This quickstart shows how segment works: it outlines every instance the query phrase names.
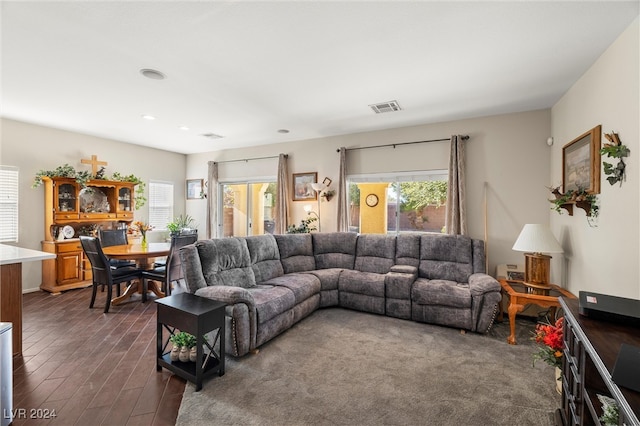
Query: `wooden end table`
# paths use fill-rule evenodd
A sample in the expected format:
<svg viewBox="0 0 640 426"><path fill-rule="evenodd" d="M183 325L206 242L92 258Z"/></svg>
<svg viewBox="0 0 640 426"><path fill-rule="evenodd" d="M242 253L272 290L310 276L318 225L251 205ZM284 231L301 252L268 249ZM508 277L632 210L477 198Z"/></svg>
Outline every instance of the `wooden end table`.
<svg viewBox="0 0 640 426"><path fill-rule="evenodd" d="M559 297L562 296L568 299L574 299L577 297L565 289L555 284L550 284L550 288L543 292L526 285L521 280L513 280L499 279L501 287L502 297L508 297L509 301L508 312L510 328L510 334L506 341L513 345L517 344L515 334L515 326L516 314L523 311L526 305L533 304L543 307L550 307L554 313L556 308L560 306ZM498 320L503 320L503 306L501 300Z"/></svg>
<svg viewBox="0 0 640 426"><path fill-rule="evenodd" d="M207 377L216 372L222 377L225 372L225 303L187 293L182 293L155 300L158 305L157 314L157 352L156 367L158 372L163 367L181 377L194 383L197 391L201 391L203 378ZM171 338L177 330L186 332L196 336L197 362L190 362L170 361L170 351L166 351ZM205 338L205 334L218 329L214 341L210 344ZM163 328L169 331L169 337L163 341ZM209 353L204 353L205 346L209 349ZM214 349L219 342L218 352Z"/></svg>

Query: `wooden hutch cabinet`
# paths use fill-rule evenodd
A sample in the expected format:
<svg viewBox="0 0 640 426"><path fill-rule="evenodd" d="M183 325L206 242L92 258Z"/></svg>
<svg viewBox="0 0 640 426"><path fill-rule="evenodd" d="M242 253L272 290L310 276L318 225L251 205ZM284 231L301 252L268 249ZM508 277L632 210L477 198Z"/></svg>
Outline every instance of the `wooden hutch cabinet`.
<svg viewBox="0 0 640 426"><path fill-rule="evenodd" d="M134 183L102 180L90 180L83 189L73 178L51 178L43 177L45 192L45 219L44 226L45 238L42 244L43 251L56 254L56 259L42 261L43 282L39 288L54 293L89 286L91 282L91 265L84 255L78 236L98 227L110 228L133 221L134 199Z"/></svg>

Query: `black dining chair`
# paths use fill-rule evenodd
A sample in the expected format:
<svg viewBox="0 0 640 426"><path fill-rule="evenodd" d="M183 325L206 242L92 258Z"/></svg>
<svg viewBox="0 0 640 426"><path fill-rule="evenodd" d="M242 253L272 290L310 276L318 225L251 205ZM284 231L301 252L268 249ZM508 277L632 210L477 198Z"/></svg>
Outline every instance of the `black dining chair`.
<svg viewBox="0 0 640 426"><path fill-rule="evenodd" d="M142 298L144 303L146 301L147 285L147 280L162 281L162 290L168 297L171 293L171 284L184 278L181 265L181 260L178 252L180 248L196 242L198 238L197 233L185 234L175 235L171 237L171 243L169 255L167 257L165 266L154 267L154 269L142 272L143 280L143 293Z"/></svg>
<svg viewBox="0 0 640 426"><path fill-rule="evenodd" d="M98 238L86 236L80 236L80 241L86 256L91 263L93 279L92 288L92 295L89 308L93 308L96 296L98 285L107 286L107 295L104 312L108 313L110 307L112 296L112 288L115 284L117 288L117 295L120 296L120 284L124 282L130 283L133 280L142 278L142 270L135 267L123 267L114 269L110 266L109 260L103 252L100 240Z"/></svg>
<svg viewBox="0 0 640 426"><path fill-rule="evenodd" d="M102 247L107 247L117 245L128 245L127 230L125 229L111 229L107 230L99 229L99 236ZM125 260L113 259L109 259L109 262L113 269L118 268L132 266L136 266L136 263L131 261Z"/></svg>

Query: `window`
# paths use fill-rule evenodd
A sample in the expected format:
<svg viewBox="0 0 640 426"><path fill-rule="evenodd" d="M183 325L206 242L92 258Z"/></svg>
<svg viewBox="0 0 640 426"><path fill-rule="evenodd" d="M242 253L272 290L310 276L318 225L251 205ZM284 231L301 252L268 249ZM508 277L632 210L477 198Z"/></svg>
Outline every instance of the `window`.
<svg viewBox="0 0 640 426"><path fill-rule="evenodd" d="M438 170L432 171L386 174L377 174L348 176L350 211L350 230L362 233L433 232L439 233L444 232L446 213L446 197L448 178L447 171ZM367 196L376 203L367 202Z"/></svg>
<svg viewBox="0 0 640 426"><path fill-rule="evenodd" d="M174 188L172 183L160 182L152 182L149 183L149 224L155 229L167 229L167 224L172 221L174 216L173 209Z"/></svg>
<svg viewBox="0 0 640 426"><path fill-rule="evenodd" d="M19 177L18 168L10 166L0 166L0 242L18 242L18 187Z"/></svg>

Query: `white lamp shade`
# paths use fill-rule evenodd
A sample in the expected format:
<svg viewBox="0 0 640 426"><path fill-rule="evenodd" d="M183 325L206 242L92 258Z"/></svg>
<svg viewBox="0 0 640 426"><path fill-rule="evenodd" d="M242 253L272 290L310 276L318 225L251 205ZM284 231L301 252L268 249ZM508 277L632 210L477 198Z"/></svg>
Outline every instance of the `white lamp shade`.
<svg viewBox="0 0 640 426"><path fill-rule="evenodd" d="M526 224L522 230L512 249L516 251L539 253L562 253L563 249L547 226L540 224Z"/></svg>
<svg viewBox="0 0 640 426"><path fill-rule="evenodd" d="M322 191L325 187L326 186L322 183L311 183L312 188L316 191L318 192Z"/></svg>

